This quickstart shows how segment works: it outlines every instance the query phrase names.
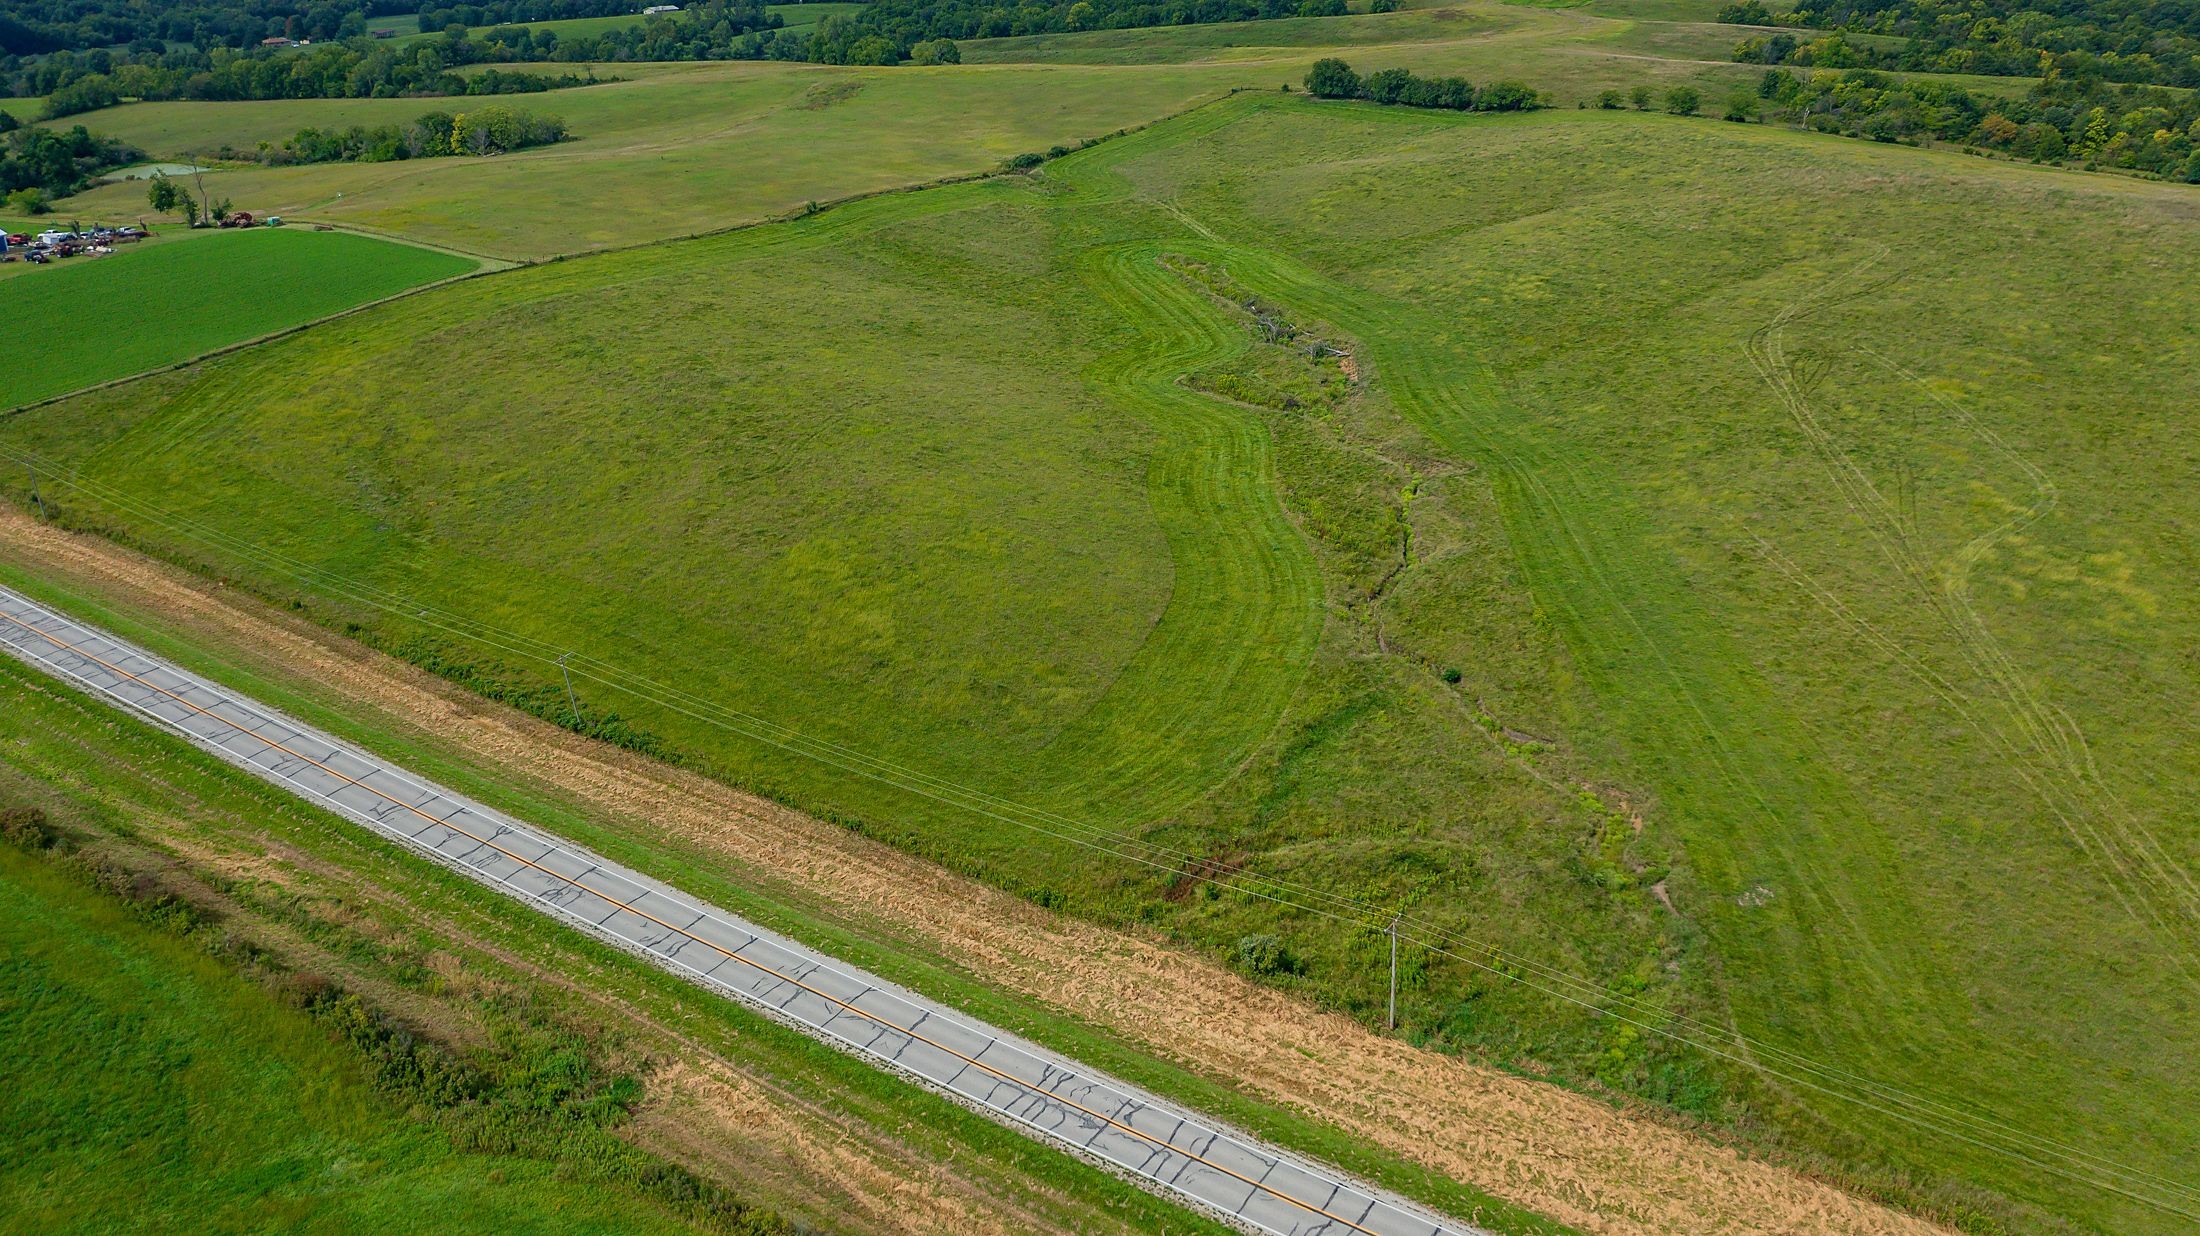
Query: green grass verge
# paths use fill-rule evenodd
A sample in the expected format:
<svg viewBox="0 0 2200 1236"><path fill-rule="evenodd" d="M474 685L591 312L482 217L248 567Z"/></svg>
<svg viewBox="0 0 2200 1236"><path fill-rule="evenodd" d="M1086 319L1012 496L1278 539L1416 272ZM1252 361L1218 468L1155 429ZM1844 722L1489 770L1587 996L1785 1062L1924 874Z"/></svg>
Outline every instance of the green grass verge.
<svg viewBox="0 0 2200 1236"><path fill-rule="evenodd" d="M694 1191L669 1189L609 1132L625 1122L618 1109L646 1097L632 1074L589 1076L651 1057L709 1051L797 1108L863 1122L912 1162L948 1161L1006 1212L1049 1229L1221 1233L1217 1225L979 1115L550 922L531 910L385 843L11 662L0 663L0 698L37 731L0 754L0 788L12 802L44 805L65 830L167 854L229 895L231 919L194 929L191 944L147 927L84 882L7 848L0 899L20 885L73 891L85 917L137 930L95 962L82 956L79 920L11 919L28 948L7 1033L29 1061L77 1059L79 1075L22 1099L0 1127L39 1132L38 1152L9 1177L27 1198L62 1173L84 1187L40 1203L59 1221L106 1224L81 1198L134 1193L149 1228L201 1207L237 1216L215 1230L263 1230L273 1215L315 1232L413 1209L394 1230L447 1230L504 1220L564 1231L692 1230L673 1217ZM218 960L247 924L305 938L319 953L318 969L382 994L415 1022L454 1034L456 1057L488 1083L458 1102L364 1086L362 1061L328 1039L357 1020L342 1010L312 1019L271 995L295 982L245 983ZM831 1178L746 1178L740 1147L727 1148L733 1186L820 1228L841 1228ZM225 856L255 869L270 847L284 856L285 878L237 877L208 856ZM211 988L230 1020L200 1025L193 989ZM616 1014L629 1007L679 1037L653 1040ZM172 1193L148 1192L137 1165L175 1175ZM271 1118L264 1105L303 1092L292 1119ZM169 1142L130 1141L136 1125L169 1132ZM574 1099L604 1110L545 1120ZM722 1211L701 1230L748 1231ZM97 1120L102 1134L80 1149L68 1145ZM550 984L510 963L516 957L561 981ZM128 1094L128 1104L77 1103L104 1094ZM202 1120L201 1104L235 1107ZM258 1124L266 1136L226 1135Z"/></svg>
<svg viewBox="0 0 2200 1236"><path fill-rule="evenodd" d="M16 1226L49 1233L134 1231L424 1233L515 1228L552 1233L672 1233L698 1230L586 1181L568 1180L552 1162L505 1154L455 1154L441 1130L411 1118L365 1080L360 1060L313 1021L198 947L138 918L109 894L11 846L0 846L0 1043L16 1081L0 1098L0 1122L11 1148L0 1164L0 1203ZM12 716L27 719L41 709L19 696L8 701Z"/></svg>
<svg viewBox="0 0 2200 1236"><path fill-rule="evenodd" d="M357 235L285 229L204 232L128 249L107 257L70 259L9 280L0 303L0 333L13 342L18 359L0 371L0 407L12 407L171 363L475 269L471 259Z"/></svg>
<svg viewBox="0 0 2200 1236"><path fill-rule="evenodd" d="M1248 1098L1231 1081L1163 1061L1110 1033L988 984L985 977L865 918L859 910L771 884L717 850L669 835L644 820L607 817L538 783L516 784L507 771L482 767L439 742L363 717L356 705L331 694L326 685L256 668L256 650L183 644L164 631L159 615L112 606L98 594L31 576L0 562L0 581L79 615L333 733L367 746L484 802L545 826L622 864L649 873L754 921L1082 1061L1403 1194L1510 1236L1558 1236L1568 1229L1332 1129L1303 1112ZM361 844L350 825L295 806L282 795L158 735L144 734L145 746L22 764L28 776L66 784L99 767L101 781L136 783L136 768L192 767L264 804L245 817L285 824L276 837L321 857L352 862ZM646 978L659 1006L696 1008L693 989L669 975L550 925L463 879L378 841L364 844L378 859L365 878L385 880L382 863L399 861L411 890L432 883L459 903L488 908L511 943L534 956L547 938L586 952L598 982L615 973L622 998L632 998L635 978ZM763 1023L729 1004L709 999L702 1007L728 1010L724 1019L683 1014L683 1034L722 1025L725 1037L709 1039L727 1053L748 1060ZM871 1077L886 1094L921 1093L789 1030L780 1037L804 1048L802 1070L817 1071L821 1060L834 1062L833 1076ZM1013 1163L1060 1158L1007 1130L998 1131ZM71 743L86 725L58 714L42 724ZM0 675L35 682L37 677L0 661ZM961 1108L940 1104L982 1128L999 1128ZM876 1119L897 1127L905 1117L881 1112ZM142 734L139 726L99 727Z"/></svg>

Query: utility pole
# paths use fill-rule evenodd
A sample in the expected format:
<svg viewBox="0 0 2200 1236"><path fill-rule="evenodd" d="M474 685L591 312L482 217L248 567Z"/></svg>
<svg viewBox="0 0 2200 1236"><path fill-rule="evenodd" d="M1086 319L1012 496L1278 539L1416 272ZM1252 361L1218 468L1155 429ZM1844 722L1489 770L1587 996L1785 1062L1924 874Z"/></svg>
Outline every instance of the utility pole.
<svg viewBox="0 0 2200 1236"><path fill-rule="evenodd" d="M45 507L38 491L37 478L34 464L26 460L26 469L29 476L30 495L39 512L42 519L49 519L50 515Z"/></svg>
<svg viewBox="0 0 2200 1236"><path fill-rule="evenodd" d="M1397 985L1398 963L1398 926L1402 915L1402 911L1393 917L1386 929L1390 939L1390 972L1388 1014L1387 1023L1389 1029L1394 1031L1396 1026Z"/></svg>
<svg viewBox="0 0 2200 1236"><path fill-rule="evenodd" d="M580 715L566 662L571 653L569 652L560 656L556 663L560 669L564 680L564 684L568 697L569 707L573 720L573 724L577 727L580 720Z"/></svg>

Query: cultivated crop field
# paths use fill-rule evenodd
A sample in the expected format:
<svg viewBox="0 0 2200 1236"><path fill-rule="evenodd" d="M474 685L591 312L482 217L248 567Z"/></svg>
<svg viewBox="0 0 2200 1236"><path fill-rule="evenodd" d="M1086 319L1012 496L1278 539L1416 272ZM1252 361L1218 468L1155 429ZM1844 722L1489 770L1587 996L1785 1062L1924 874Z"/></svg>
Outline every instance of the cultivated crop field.
<svg viewBox="0 0 2200 1236"><path fill-rule="evenodd" d="M10 407L144 371L478 268L474 259L364 236L293 229L252 229L171 237L97 258L73 258L45 268L14 267L0 300L0 331L22 343L26 361L0 369L0 407Z"/></svg>
<svg viewBox="0 0 2200 1236"><path fill-rule="evenodd" d="M1244 95L1010 177L882 198L771 227L510 272L425 293L195 368L84 396L0 422L0 442L80 471L62 512L302 606L311 617L549 716L566 708L551 656L574 652L585 727L768 792L1069 911L1157 929L1321 1001L1381 1020L1381 932L1208 883L1255 872L1412 913L1452 946L1408 950L1401 1015L1407 1033L1754 1130L1899 1198L2030 1229L2176 1230L2200 1090L2190 790L2195 588L2180 566L2194 448L2178 414L2200 382L2200 347L2171 332L2131 358L2129 323L2192 316L2191 190L1754 127L1608 111L1460 117ZM1701 1049L1728 1023L1750 1038L1761 1072Z"/></svg>

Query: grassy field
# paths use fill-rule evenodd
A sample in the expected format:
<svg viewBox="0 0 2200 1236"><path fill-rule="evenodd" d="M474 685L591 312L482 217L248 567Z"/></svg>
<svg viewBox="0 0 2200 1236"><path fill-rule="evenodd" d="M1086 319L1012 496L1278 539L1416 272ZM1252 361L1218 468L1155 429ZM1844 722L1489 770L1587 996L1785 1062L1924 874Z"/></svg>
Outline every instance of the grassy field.
<svg viewBox="0 0 2200 1236"><path fill-rule="evenodd" d="M851 13L863 7L861 0L820 0L816 3L769 4L767 12L781 17L785 30L798 31L812 28L829 16ZM554 33L562 39L592 36L639 23L645 19L638 13L629 15L563 19L513 24L532 31ZM416 29L415 14L402 14L370 19L369 28L391 29L398 32L397 41L402 43L436 36L441 32L423 33Z"/></svg>
<svg viewBox="0 0 2200 1236"><path fill-rule="evenodd" d="M679 1162L742 1202L818 1231L869 1233L926 1230L1220 1233L1221 1228L957 1106L548 922L527 909L382 844L165 736L114 715L10 661L0 662L0 700L26 728L0 756L0 802L43 807L52 823L144 897L172 893L197 908L198 926L181 936L176 912L137 913L57 860L0 844L0 906L10 910L0 1040L39 1086L0 1100L0 1123L19 1148L0 1169L0 1199L44 1230L483 1230L497 1225L557 1232L751 1231L722 1221L690 1226L678 1203L640 1188L628 1143ZM454 1104L367 1083L363 1055L286 999L304 973L335 984L461 1060L483 1079L470 1102ZM607 1121L589 1113L541 1128L543 1108L573 1101L628 1109Z"/></svg>
<svg viewBox="0 0 2200 1236"><path fill-rule="evenodd" d="M764 64L692 64L638 76L631 65L606 69L635 79L529 99L527 106L562 116L578 140L499 158L226 171L208 182L247 208L336 220L506 258L536 258L695 233L800 208L806 203L988 169L1011 155L1108 133L1192 103L1216 89L1211 75L1170 69L1135 76L1053 69L871 70ZM100 127L150 149L240 146L287 137L301 126L403 122L427 109L420 100L389 99L220 104L133 104L98 117ZM130 190L107 187L75 198L87 212L121 205Z"/></svg>
<svg viewBox="0 0 2200 1236"><path fill-rule="evenodd" d="M1468 4L1376 14L966 42L964 66L875 70L800 65L724 63L596 66L599 73L631 80L544 95L525 104L564 117L577 140L495 159L228 169L208 181L247 209L335 220L510 259L539 258L700 232L800 209L805 204L988 169L1007 157L1099 136L1161 117L1237 86L1268 90L1300 81L1312 60L1335 51L1368 68L1391 65L1529 82L1568 106L1605 88L1693 81L1712 97L1755 73L1723 62L1735 38L1732 27L1626 18L1474 0ZM303 126L402 123L425 109L416 99L130 104L74 119L166 158L283 139ZM135 210L129 187L108 187L71 199L90 212Z"/></svg>
<svg viewBox="0 0 2200 1236"><path fill-rule="evenodd" d="M363 236L290 229L187 233L94 259L74 258L40 268L20 268L0 298L0 332L35 357L35 363L10 365L0 375L0 407L10 407L143 371L477 268L471 259Z"/></svg>
<svg viewBox="0 0 2200 1236"><path fill-rule="evenodd" d="M111 525L490 688L560 698L547 664L403 616L431 604L584 658L584 695L700 762L1057 905L1159 925L1204 949L1279 930L1304 966L1277 980L1365 1014L1380 1001L1380 937L1096 855L1062 819L1351 894L1586 978L1605 1000L1740 1026L1763 1051L1792 1051L2000 1123L1981 1138L2097 1180L2042 1141L2113 1148L2129 1193L2177 1205L2160 1181L2192 1178L2191 917L2179 907L2196 840L2178 826L2196 754L2159 708L2189 695L2194 582L2176 571L2181 405L2200 356L2172 340L2125 367L2113 349L2134 296L2171 317L2192 280L2190 191L1757 128L1623 113L1451 118L1258 96L1056 162L1041 176L882 199L784 226L475 280L201 367L15 418L4 436L209 530L200 540L77 494L71 517ZM1405 1011L1413 1034L1663 1099L1719 1120L1747 1109L1885 1188L2026 1227L2175 1231L2162 1210L1769 1077L1739 1075L1436 953L1410 959ZM1058 815L959 811L760 741L774 724ZM1343 400L1230 306L1251 298L1348 347L1373 381ZM723 727L609 686L634 673L747 714ZM400 615L279 569L267 553L410 598ZM2166 469L2135 482L2130 434Z"/></svg>
<svg viewBox="0 0 2200 1236"><path fill-rule="evenodd" d="M66 829L157 853L157 864L238 894L224 909L254 941L304 925L316 945L303 964L357 989L399 995L395 1005L457 1043L487 1038L480 1007L540 1006L626 1064L640 1058L676 1072L730 1067L793 1111L757 1112L751 1100L671 1128L656 1115L682 1111L679 1094L648 1087L637 1110L644 1147L666 1153L776 1210L833 1231L1211 1231L1213 1225L800 1035L750 1016L626 955L593 944L440 869L358 840L353 829L206 758L0 659L0 701L25 722L25 737L0 750L0 799L43 806ZM1152 1045L989 982L990 971L945 956L930 939L885 925L870 906L823 898L772 877L709 839L667 833L661 819L562 791L418 728L406 708L372 708L320 675L302 675L255 641L206 627L179 641L172 615L111 591L111 583L0 564L0 578L350 739L750 918L1082 1060L1506 1236L1560 1236L1569 1230L1311 1118L1302 1109L1243 1095L1231 1077L1159 1057ZM791 1122L809 1128L790 1148L768 1135Z"/></svg>
<svg viewBox="0 0 2200 1236"><path fill-rule="evenodd" d="M11 1151L0 1163L0 1202L16 1227L47 1232L175 1231L430 1232L510 1228L559 1233L667 1233L702 1231L560 1175L552 1163L505 1155L452 1155L446 1135L394 1108L364 1080L359 1060L308 1019L194 946L135 919L109 896L5 845L0 848L0 1044L19 1083L0 1096L0 1127L10 1131Z"/></svg>

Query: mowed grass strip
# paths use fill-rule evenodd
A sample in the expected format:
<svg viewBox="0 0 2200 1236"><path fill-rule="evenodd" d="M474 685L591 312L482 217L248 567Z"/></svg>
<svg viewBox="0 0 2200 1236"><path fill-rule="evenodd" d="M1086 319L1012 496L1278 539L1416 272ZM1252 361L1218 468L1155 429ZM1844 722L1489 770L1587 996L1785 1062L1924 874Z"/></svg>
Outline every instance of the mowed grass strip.
<svg viewBox="0 0 2200 1236"><path fill-rule="evenodd" d="M97 258L74 258L0 284L0 336L9 340L13 358L0 372L0 408L20 405L171 363L475 269L473 259L353 234L263 228L200 234Z"/></svg>

